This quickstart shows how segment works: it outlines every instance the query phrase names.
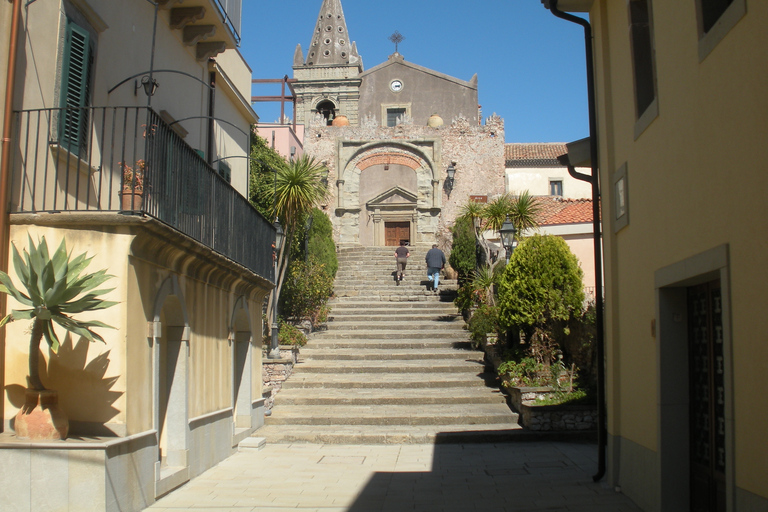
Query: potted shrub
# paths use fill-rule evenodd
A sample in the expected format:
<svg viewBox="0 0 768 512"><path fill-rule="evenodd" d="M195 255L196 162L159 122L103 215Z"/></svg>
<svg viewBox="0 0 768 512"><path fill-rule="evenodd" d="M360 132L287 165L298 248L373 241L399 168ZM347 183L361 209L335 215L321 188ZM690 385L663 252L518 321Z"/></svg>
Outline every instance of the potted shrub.
<svg viewBox="0 0 768 512"><path fill-rule="evenodd" d="M119 162L122 168L121 210L140 210L143 205L144 179L146 164L144 160L140 158L134 167Z"/></svg>
<svg viewBox="0 0 768 512"><path fill-rule="evenodd" d="M34 439L65 439L68 432L68 420L58 408L58 395L56 391L46 389L40 379L39 368L40 343L43 337L53 353L57 353L60 343L54 328L54 323L68 331L91 341L104 339L92 329L96 327L113 328L97 320L88 321L75 319L72 315L112 307L116 302L102 300L98 297L112 289L95 289L113 276L106 274L106 270L82 274L92 259L83 254L73 258L68 254L64 239L51 257L44 236L36 246L30 236L29 251L24 250L23 257L13 245L13 265L24 291L17 289L6 272L0 271L0 291L9 295L28 308L13 311L0 321L0 328L15 320L32 320L29 347L29 372L24 405L15 418L15 427L18 437Z"/></svg>

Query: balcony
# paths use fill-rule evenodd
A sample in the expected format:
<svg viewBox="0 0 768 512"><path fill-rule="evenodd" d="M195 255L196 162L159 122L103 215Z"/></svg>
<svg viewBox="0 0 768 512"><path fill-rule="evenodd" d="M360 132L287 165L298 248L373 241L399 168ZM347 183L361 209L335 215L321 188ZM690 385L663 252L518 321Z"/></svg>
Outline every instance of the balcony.
<svg viewBox="0 0 768 512"><path fill-rule="evenodd" d="M170 10L169 24L171 28L181 32L182 39L187 46L195 46L198 61L204 61L227 49L231 49L240 45L241 35L242 0L158 0L159 7Z"/></svg>
<svg viewBox="0 0 768 512"><path fill-rule="evenodd" d="M142 107L88 107L79 108L26 110L14 112L16 145L13 157L10 213L112 212L116 215L139 215L153 218L274 283L271 243L276 235L273 226L171 129L153 110Z"/></svg>

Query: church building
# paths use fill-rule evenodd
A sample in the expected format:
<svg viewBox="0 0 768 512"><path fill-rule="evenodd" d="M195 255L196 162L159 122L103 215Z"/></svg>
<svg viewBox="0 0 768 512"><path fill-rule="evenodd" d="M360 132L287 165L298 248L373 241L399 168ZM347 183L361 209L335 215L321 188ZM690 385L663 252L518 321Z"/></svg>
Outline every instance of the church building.
<svg viewBox="0 0 768 512"><path fill-rule="evenodd" d="M350 38L340 0L323 0L307 52L297 45L293 64L297 122L306 126L304 150L328 166L331 194L327 204L322 205L332 217L336 242L343 245L386 246L404 241L411 245L436 243L444 240L462 205L475 195L480 200L505 192L504 120L495 115L482 122L478 99L477 75L466 81L409 62L397 50L384 62L366 71L356 45Z"/></svg>

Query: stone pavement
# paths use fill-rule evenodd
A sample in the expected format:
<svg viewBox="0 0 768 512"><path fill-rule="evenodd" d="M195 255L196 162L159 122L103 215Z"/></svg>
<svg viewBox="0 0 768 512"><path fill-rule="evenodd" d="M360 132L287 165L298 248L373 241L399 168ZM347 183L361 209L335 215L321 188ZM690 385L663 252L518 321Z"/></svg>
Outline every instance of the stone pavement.
<svg viewBox="0 0 768 512"><path fill-rule="evenodd" d="M591 476L596 470L596 448L594 444L554 442L517 442L498 444L329 445L323 444L269 444L261 450L244 449L160 500L147 510L158 512L168 512L180 510L278 512L289 510L328 512L476 511L489 512L562 511L600 512L627 512L640 510L626 497L601 483L593 483Z"/></svg>

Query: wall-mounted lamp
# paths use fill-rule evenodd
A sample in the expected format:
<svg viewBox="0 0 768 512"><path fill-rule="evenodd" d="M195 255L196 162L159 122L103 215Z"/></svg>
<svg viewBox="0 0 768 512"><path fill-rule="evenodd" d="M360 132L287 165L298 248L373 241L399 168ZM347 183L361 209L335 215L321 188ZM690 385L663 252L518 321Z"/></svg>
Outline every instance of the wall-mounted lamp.
<svg viewBox="0 0 768 512"><path fill-rule="evenodd" d="M505 221L499 230L502 244L506 250L506 261L508 262L511 255L515 247L515 235L517 230L507 214Z"/></svg>
<svg viewBox="0 0 768 512"><path fill-rule="evenodd" d="M291 146L290 149L290 159L293 160L295 156L296 152L296 146Z"/></svg>
<svg viewBox="0 0 768 512"><path fill-rule="evenodd" d="M146 96L153 96L160 84L154 78L150 79L150 78L147 74L141 78L140 84L144 89ZM136 82L135 87L135 96L139 88L139 84L140 83Z"/></svg>
<svg viewBox="0 0 768 512"><path fill-rule="evenodd" d="M455 164L457 163L452 161L448 167L446 171L447 175L445 182L445 189L449 197L454 185L454 179L456 171Z"/></svg>
<svg viewBox="0 0 768 512"><path fill-rule="evenodd" d="M321 178L321 182L326 188L328 185L328 181L329 171L326 166L326 168L322 171Z"/></svg>

